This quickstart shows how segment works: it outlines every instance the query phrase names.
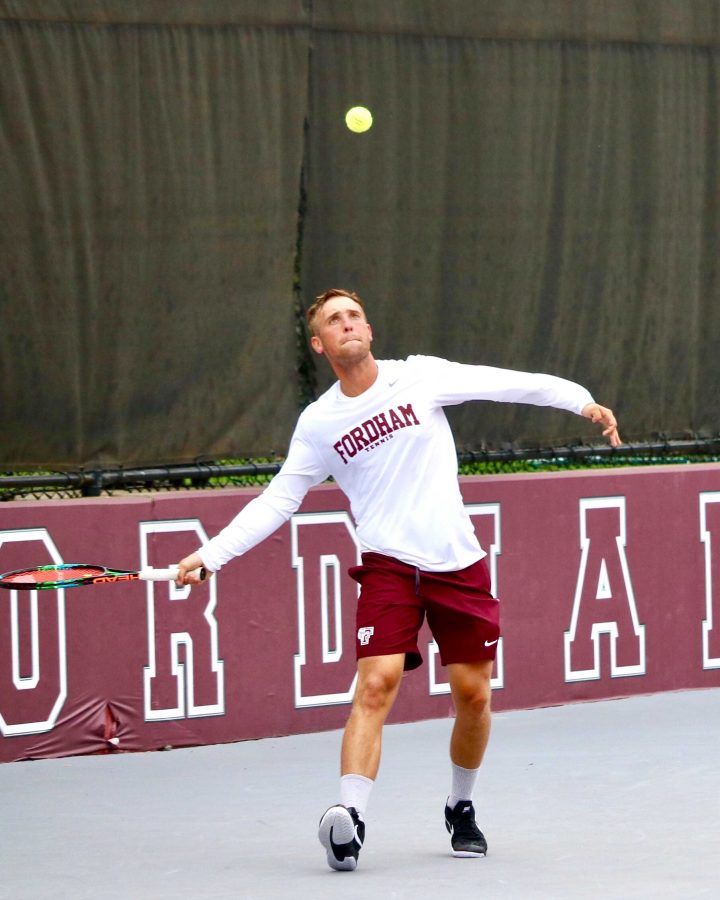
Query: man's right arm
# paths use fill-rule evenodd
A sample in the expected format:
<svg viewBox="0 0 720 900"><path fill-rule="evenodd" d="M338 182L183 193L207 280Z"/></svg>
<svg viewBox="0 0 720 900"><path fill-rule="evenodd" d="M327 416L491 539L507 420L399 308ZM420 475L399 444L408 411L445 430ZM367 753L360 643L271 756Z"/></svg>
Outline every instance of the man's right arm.
<svg viewBox="0 0 720 900"><path fill-rule="evenodd" d="M197 550L180 561L176 584L196 584L198 580L196 571L203 566L210 576L233 558L243 554L272 534L293 515L311 487L325 480L327 476L311 444L296 432L290 446L288 456L279 473L275 476L262 494L252 500L220 533Z"/></svg>

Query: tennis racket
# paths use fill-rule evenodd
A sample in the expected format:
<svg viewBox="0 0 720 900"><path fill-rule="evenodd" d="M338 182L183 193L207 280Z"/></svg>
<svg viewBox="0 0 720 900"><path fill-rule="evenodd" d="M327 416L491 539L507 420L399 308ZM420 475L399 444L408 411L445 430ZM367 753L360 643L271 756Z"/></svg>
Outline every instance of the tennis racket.
<svg viewBox="0 0 720 900"><path fill-rule="evenodd" d="M177 576L178 567L160 568L147 567L138 571L118 570L96 565L69 564L49 565L16 570L0 575L0 587L15 590L43 590L132 581L174 581ZM207 576L206 570L201 568L197 570L199 581L204 581Z"/></svg>

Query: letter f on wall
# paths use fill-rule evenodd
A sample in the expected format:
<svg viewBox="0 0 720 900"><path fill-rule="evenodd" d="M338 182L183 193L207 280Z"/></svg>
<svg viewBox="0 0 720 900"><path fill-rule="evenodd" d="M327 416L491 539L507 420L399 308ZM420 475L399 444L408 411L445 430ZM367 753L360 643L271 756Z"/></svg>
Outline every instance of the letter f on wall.
<svg viewBox="0 0 720 900"><path fill-rule="evenodd" d="M645 628L639 621L625 550L626 542L626 513L624 497L580 499L580 540L581 556L570 626L564 637L565 677L566 682L601 679L601 635L608 635L610 658L609 674L614 677L645 674Z"/></svg>

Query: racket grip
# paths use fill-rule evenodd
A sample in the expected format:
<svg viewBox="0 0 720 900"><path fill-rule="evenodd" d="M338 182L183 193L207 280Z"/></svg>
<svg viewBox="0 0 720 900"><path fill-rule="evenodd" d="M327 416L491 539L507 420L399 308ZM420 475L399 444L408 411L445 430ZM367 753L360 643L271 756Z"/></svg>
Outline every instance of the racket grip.
<svg viewBox="0 0 720 900"><path fill-rule="evenodd" d="M158 568L148 567L142 570L138 573L140 580L165 582L176 580L179 569L178 565L165 568ZM208 574L203 566L198 571L200 581L204 581Z"/></svg>

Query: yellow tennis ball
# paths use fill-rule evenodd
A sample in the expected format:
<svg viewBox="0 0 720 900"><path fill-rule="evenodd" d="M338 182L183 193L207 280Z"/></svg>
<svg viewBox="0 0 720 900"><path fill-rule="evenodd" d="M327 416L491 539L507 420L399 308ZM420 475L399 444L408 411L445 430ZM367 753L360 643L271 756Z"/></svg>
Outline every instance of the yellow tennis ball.
<svg viewBox="0 0 720 900"><path fill-rule="evenodd" d="M361 106L357 106L348 110L345 117L345 121L348 129L356 133L361 133L370 129L373 122L373 118L369 109Z"/></svg>

